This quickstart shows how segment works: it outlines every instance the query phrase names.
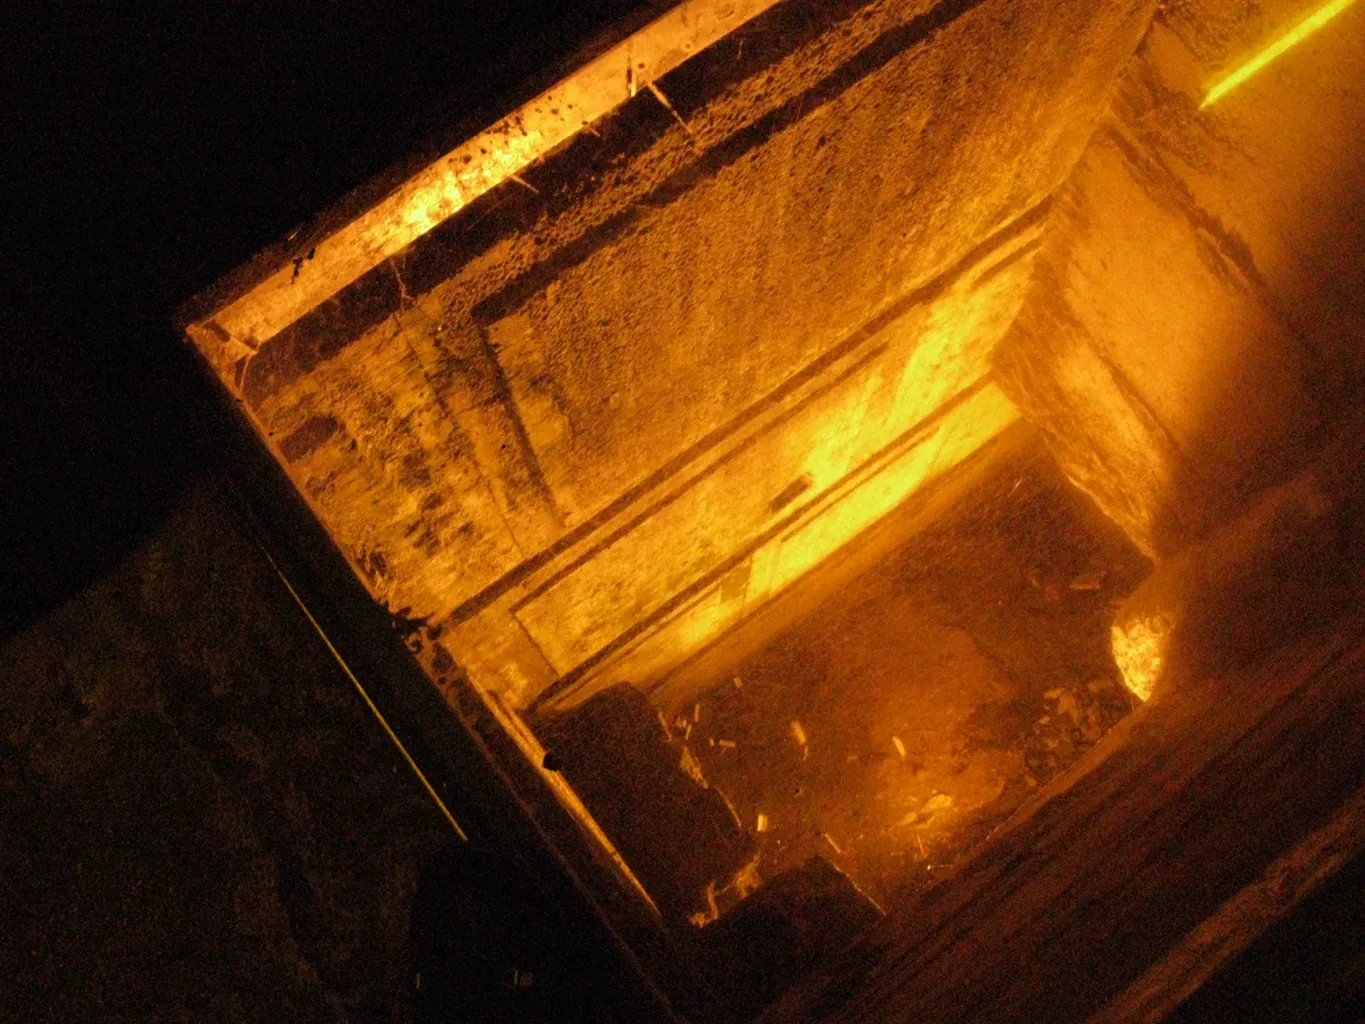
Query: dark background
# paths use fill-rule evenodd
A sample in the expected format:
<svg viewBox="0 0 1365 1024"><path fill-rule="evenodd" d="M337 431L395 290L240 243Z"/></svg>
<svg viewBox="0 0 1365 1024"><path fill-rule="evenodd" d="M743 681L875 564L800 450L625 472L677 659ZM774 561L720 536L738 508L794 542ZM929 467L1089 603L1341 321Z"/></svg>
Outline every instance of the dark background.
<svg viewBox="0 0 1365 1024"><path fill-rule="evenodd" d="M452 832L286 592L226 497L221 419L209 385L171 324L176 306L387 168L497 119L609 24L644 17L639 2L279 2L248 4L91 0L48 5L0 4L0 1021L410 1021L418 967L409 926L420 878L452 850Z"/></svg>
<svg viewBox="0 0 1365 1024"><path fill-rule="evenodd" d="M36 3L23 0L0 9L0 335L4 369L0 395L0 503L5 516L0 634L31 620L106 569L165 512L187 478L213 463L213 445L189 419L186 392L197 380L168 323L177 305L394 163L506 111L554 67L623 18L647 16L639 0L381 3L352 0L241 3L156 1Z"/></svg>

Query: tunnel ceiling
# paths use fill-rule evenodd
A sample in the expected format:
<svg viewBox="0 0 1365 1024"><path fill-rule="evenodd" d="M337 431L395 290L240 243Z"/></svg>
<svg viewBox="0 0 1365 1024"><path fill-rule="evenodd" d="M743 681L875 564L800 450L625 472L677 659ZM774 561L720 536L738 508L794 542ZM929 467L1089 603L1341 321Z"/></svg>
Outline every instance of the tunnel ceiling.
<svg viewBox="0 0 1365 1024"><path fill-rule="evenodd" d="M1150 0L912 0L732 5L695 0L682 5L370 208L261 259L192 306L186 329L377 600L446 630L421 656L438 681L459 667L516 705L575 699L612 678L660 679L842 545L1016 421L1016 406L995 383L990 357L1023 305L1045 225L1154 12Z"/></svg>

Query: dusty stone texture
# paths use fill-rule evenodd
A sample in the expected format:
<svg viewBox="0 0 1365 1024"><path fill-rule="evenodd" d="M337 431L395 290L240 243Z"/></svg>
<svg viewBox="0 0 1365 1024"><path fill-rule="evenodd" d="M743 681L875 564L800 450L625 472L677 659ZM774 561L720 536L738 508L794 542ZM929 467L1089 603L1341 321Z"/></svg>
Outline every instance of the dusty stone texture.
<svg viewBox="0 0 1365 1024"><path fill-rule="evenodd" d="M1186 520L1203 518L1203 492L1154 414L1142 402L1133 400L1131 386L1089 341L1088 330L1071 313L1058 273L1049 261L1040 261L1027 306L994 356L1001 386L1012 396L1026 418L1045 432L1053 450L1073 482L1092 497L1148 555L1176 548L1192 527ZM1179 493L1186 499L1177 505L1170 496Z"/></svg>
<svg viewBox="0 0 1365 1024"><path fill-rule="evenodd" d="M1143 579L1149 565L1114 526L1068 484L1045 447L1036 438L999 464L936 520L842 587L828 582L839 566L823 567L802 584L824 597L817 606L755 651L715 664L693 696L674 702L674 729L684 729L707 778L729 797L749 829L764 815L756 873L768 879L817 855L826 856L885 908L909 904L1043 785L1072 764L1134 706L1121 687L1108 647L1113 609Z"/></svg>
<svg viewBox="0 0 1365 1024"><path fill-rule="evenodd" d="M1287 483L1260 491L1241 514L1167 560L1118 608L1114 622L1115 652L1133 651L1124 675L1138 674L1153 691L1193 685L1197 680L1247 662L1290 635L1294 635L1338 614L1359 589L1358 566L1362 564L1362 525L1365 520L1365 449L1362 444L1365 415L1358 409L1340 423L1313 463Z"/></svg>
<svg viewBox="0 0 1365 1024"><path fill-rule="evenodd" d="M892 913L837 962L824 967L759 1019L768 1024L822 1021L865 1024L920 1019L968 1022L1055 1024L1090 1019L1195 927L1260 875L1306 833L1326 823L1360 784L1365 720L1355 713L1362 695L1362 620L1358 604L1353 612L1243 666L1204 680L1202 686L1148 704L1141 724L1113 755L911 908Z"/></svg>
<svg viewBox="0 0 1365 1024"><path fill-rule="evenodd" d="M239 533L216 488L201 485L182 499L172 516L121 565L42 621L7 640L0 652L0 889L7 922L0 934L3 1017L31 1021L387 1021L403 1019L409 907L422 862L450 831L252 545Z"/></svg>
<svg viewBox="0 0 1365 1024"><path fill-rule="evenodd" d="M1035 205L1060 183L1088 133L1095 102L1132 33L1134 4L1107 5L971 4L939 31L830 97L817 88L800 120L779 130L565 272L518 309L531 339L498 348L515 400L557 499L573 520L592 512L703 437L867 322L873 313L952 266L1005 222ZM1060 40L1086 40L1072 51L1061 61Z"/></svg>
<svg viewBox="0 0 1365 1024"><path fill-rule="evenodd" d="M1351 403L1360 379L1360 275L1365 272L1360 181L1365 169L1359 10L1352 10L1211 108L1200 110L1207 88L1303 17L1302 5L1281 2L1253 5L1207 0L1190 0L1162 13L1121 85L1112 117L1098 133L1062 197L1032 296L997 359L1006 389L1029 417L1046 426L1068 471L1147 551L1168 556L1230 516L1260 489L1280 483L1310 460L1325 427Z"/></svg>
<svg viewBox="0 0 1365 1024"><path fill-rule="evenodd" d="M1145 0L1105 4L988 1L784 5L658 82L679 119L647 91L525 176L528 185L502 188L272 341L233 382L328 529L379 598L419 614L470 616L563 545L638 533L626 576L609 566L573 606L611 605L601 622L582 624L553 608L511 639L505 609L466 646L515 650L557 634L561 645L524 666L530 692L591 658L697 581L697 568L674 572L678 560L719 565L753 541L753 527L709 533L741 508L767 509L809 472L814 496L853 468L840 448L853 420L870 424L863 448L873 451L911 429L863 400L834 353L901 301L928 299L993 268L1005 228L1039 209L1079 157L1117 70L1136 45L1154 6ZM686 514L670 498L699 472L699 461L805 375L831 398L791 421L791 438L752 470L708 483L725 501L698 500ZM964 313L958 359L940 360L894 404L924 421L980 378L978 358L1012 316L1020 294L1003 284L1026 267L1023 253L996 282L995 307ZM919 337L934 332L932 318L898 324L882 377L894 383ZM802 461L836 468L828 482ZM665 507L683 523L653 522Z"/></svg>
<svg viewBox="0 0 1365 1024"><path fill-rule="evenodd" d="M1256 296L1250 280L1192 221L1170 182L1159 181L1117 130L1098 135L1062 200L1044 263L1023 316L997 358L1007 389L1034 419L1046 422L1070 456L1073 475L1153 552L1166 552L1207 526L1211 516L1281 470L1316 419L1300 345Z"/></svg>

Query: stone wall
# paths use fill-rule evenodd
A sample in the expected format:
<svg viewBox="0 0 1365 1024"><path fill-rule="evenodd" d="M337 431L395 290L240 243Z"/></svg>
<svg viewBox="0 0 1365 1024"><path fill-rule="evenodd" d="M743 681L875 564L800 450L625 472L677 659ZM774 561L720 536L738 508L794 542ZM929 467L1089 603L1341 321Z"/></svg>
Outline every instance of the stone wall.
<svg viewBox="0 0 1365 1024"><path fill-rule="evenodd" d="M1171 555L1244 507L1252 493L1281 482L1309 461L1324 432L1351 402L1360 384L1365 202L1359 184L1365 171L1365 63L1357 44L1365 25L1365 10L1353 8L1217 103L1201 109L1209 88L1309 14L1302 3L1279 0L1252 6L1220 0L1185 0L1159 18L1123 81L1113 114L1099 131L1061 198L1026 311L997 356L1002 382L1026 416L1045 428L1070 475L1151 554Z"/></svg>
<svg viewBox="0 0 1365 1024"><path fill-rule="evenodd" d="M409 915L424 863L455 835L262 556L225 509L222 488L199 483L179 500L172 514L129 557L51 614L0 643L0 902L5 912L0 951L4 1018L33 1021L407 1020Z"/></svg>
<svg viewBox="0 0 1365 1024"><path fill-rule="evenodd" d="M1012 422L1017 413L990 380L989 354L1018 311L1051 197L1079 158L1118 71L1144 32L1153 4L1144 0L1098 5L1080 0L889 0L829 4L787 0L671 72L579 137L346 288L233 367L226 380L377 599L446 624L446 645L475 680L523 707L544 694L655 674L685 658Z"/></svg>

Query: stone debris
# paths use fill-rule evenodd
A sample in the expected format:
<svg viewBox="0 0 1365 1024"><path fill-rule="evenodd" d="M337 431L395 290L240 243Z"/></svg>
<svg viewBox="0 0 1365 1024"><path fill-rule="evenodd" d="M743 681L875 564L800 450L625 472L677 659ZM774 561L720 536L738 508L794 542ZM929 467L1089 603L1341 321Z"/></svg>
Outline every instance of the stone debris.
<svg viewBox="0 0 1365 1024"><path fill-rule="evenodd" d="M951 808L953 804L953 799L950 795L942 793L934 793L924 804L921 809L922 813L929 814Z"/></svg>
<svg viewBox="0 0 1365 1024"><path fill-rule="evenodd" d="M879 907L826 858L817 856L760 884L718 920L696 932L698 961L718 1000L729 1009L728 1021L750 1020L787 987L807 976L822 959L846 947L883 915Z"/></svg>
<svg viewBox="0 0 1365 1024"><path fill-rule="evenodd" d="M743 829L742 821L733 803L725 793L718 789L714 790L721 798L733 821L737 829Z"/></svg>
<svg viewBox="0 0 1365 1024"><path fill-rule="evenodd" d="M1069 692L1064 692L1057 700L1057 716L1068 716L1078 725L1082 722L1082 714L1079 703L1075 695Z"/></svg>
<svg viewBox="0 0 1365 1024"><path fill-rule="evenodd" d="M757 840L742 824L726 795L710 784L692 754L668 729L668 722L638 689L623 683L598 694L571 711L542 725L543 740L562 762L562 773L643 884L667 921L684 924L698 914L711 914L709 893L726 885L757 853Z"/></svg>
<svg viewBox="0 0 1365 1024"><path fill-rule="evenodd" d="M1085 721L1080 724L1080 729L1085 740L1092 744L1098 742L1103 736L1105 732L1105 725L1102 712L1098 707L1093 705L1086 710Z"/></svg>
<svg viewBox="0 0 1365 1024"><path fill-rule="evenodd" d="M679 760L679 768L697 784L704 788L708 787L703 770L688 748L684 744Z"/></svg>
<svg viewBox="0 0 1365 1024"><path fill-rule="evenodd" d="M1106 570L1100 569L1076 577L1071 582L1069 586L1072 591L1099 591L1107 574Z"/></svg>

